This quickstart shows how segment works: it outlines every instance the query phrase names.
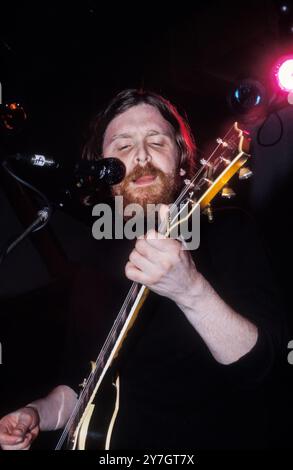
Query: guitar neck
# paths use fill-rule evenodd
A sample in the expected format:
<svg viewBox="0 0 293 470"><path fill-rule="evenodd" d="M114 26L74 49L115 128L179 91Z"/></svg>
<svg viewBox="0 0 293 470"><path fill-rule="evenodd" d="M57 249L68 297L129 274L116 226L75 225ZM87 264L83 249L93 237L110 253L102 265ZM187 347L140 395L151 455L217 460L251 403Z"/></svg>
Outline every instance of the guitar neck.
<svg viewBox="0 0 293 470"><path fill-rule="evenodd" d="M79 422L81 422L88 406L90 406L102 382L104 377L120 350L129 331L133 325L139 312L147 297L149 292L147 287L136 283L132 283L131 287L116 319L110 331L95 363L92 366L92 370L85 382L82 385L83 388L75 408L67 424L57 445L56 450L61 449L65 441L75 437L71 435L77 428Z"/></svg>

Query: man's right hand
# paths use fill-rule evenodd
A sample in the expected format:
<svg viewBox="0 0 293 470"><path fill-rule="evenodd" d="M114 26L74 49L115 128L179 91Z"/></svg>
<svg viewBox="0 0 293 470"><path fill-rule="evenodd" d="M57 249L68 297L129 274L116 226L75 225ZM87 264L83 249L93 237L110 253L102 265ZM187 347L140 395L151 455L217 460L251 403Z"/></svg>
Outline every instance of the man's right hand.
<svg viewBox="0 0 293 470"><path fill-rule="evenodd" d="M0 446L5 450L27 450L38 435L39 431L39 422L40 420L38 412L35 408L29 407L24 407L3 417L0 421Z"/></svg>

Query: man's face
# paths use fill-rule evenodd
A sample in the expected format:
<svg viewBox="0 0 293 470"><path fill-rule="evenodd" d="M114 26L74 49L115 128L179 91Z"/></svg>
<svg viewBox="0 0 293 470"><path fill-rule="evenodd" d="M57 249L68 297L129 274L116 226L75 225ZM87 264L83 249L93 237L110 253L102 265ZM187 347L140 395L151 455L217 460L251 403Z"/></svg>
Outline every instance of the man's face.
<svg viewBox="0 0 293 470"><path fill-rule="evenodd" d="M122 195L124 199L124 207L130 203L139 203L145 210L147 203L157 204L162 203L168 204L174 201L177 192L180 187L184 170L179 169L179 154L172 127L162 116L156 108L147 104L140 104L131 108L113 119L108 126L105 133L103 145L103 157L117 157L126 165L126 177L121 183L112 187L113 195Z"/></svg>

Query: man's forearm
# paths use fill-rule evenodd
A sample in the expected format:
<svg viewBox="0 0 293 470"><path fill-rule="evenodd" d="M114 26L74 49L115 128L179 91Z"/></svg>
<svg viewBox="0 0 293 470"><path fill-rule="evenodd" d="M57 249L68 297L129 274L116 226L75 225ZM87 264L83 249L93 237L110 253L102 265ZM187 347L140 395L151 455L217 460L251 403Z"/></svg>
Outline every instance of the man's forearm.
<svg viewBox="0 0 293 470"><path fill-rule="evenodd" d="M40 419L40 429L43 431L47 431L59 429L65 426L72 412L77 401L77 395L71 388L65 385L60 385L52 390L46 397L33 402L28 405L34 407L38 411Z"/></svg>
<svg viewBox="0 0 293 470"><path fill-rule="evenodd" d="M229 364L236 361L251 350L256 343L258 336L258 331L256 326L247 319L236 312L222 300L209 283L199 274L194 283L194 288L191 286L182 300L176 303L192 325L201 336L215 358L220 363L225 364Z"/></svg>

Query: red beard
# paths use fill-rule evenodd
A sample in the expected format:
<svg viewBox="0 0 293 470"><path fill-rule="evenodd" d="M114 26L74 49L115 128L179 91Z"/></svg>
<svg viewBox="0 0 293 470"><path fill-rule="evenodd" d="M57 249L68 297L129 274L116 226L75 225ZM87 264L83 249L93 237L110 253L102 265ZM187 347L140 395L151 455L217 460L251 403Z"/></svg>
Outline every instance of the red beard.
<svg viewBox="0 0 293 470"><path fill-rule="evenodd" d="M155 167L150 163L148 163L143 167L137 166L121 183L112 187L112 194L115 196L123 196L123 208L132 203L139 204L143 209L146 217L147 204L169 204L173 202L178 194L182 184L182 180L178 171L175 170L172 174L166 174L159 169ZM133 183L140 178L145 176L153 176L157 178L152 184L144 186L135 186Z"/></svg>

